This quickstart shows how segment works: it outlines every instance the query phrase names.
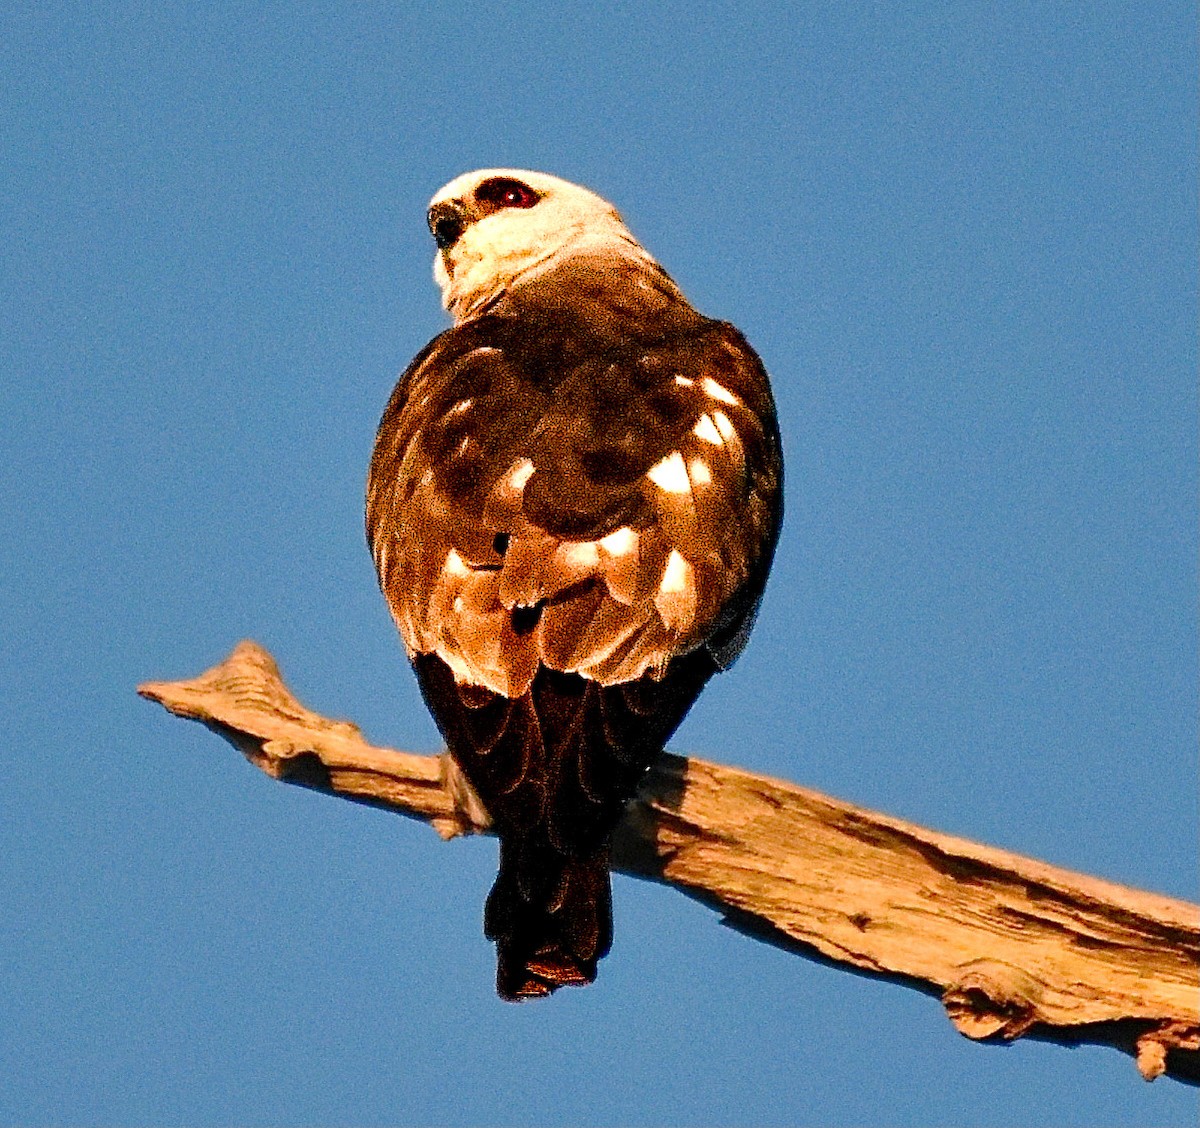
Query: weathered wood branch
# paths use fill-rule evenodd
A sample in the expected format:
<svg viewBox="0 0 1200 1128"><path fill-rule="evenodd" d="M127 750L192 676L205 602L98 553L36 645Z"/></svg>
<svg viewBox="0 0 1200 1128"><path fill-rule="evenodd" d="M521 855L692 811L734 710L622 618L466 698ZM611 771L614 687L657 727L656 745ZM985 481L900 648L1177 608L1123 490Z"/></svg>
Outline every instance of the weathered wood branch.
<svg viewBox="0 0 1200 1128"><path fill-rule="evenodd" d="M1165 1073L1191 1083L1200 1083L1200 906L1121 886L909 824L794 785L716 764L665 754L650 772L617 837L614 865L625 873L669 884L724 913L727 922L759 939L937 994L956 1028L971 1039L1009 1040L1023 1035L1063 1044L1100 1043L1130 1052L1147 1080ZM489 831L487 814L448 756L421 756L368 745L355 724L323 718L302 706L287 689L270 654L252 642L242 642L225 662L190 681L146 683L138 691L179 716L199 720L234 744L252 763L273 777L427 821L444 837Z"/></svg>

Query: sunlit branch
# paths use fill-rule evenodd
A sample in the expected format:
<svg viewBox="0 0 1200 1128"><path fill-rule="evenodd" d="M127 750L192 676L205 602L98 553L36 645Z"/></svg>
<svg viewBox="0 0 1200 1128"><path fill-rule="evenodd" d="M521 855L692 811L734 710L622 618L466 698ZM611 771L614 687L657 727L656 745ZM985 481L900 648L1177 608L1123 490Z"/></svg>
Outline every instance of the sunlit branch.
<svg viewBox="0 0 1200 1128"><path fill-rule="evenodd" d="M727 923L760 940L934 993L959 1031L972 1039L1010 1040L1021 1035L1062 1044L1103 1043L1132 1053L1143 1076L1200 1082L1200 908L926 829L780 781L696 759L664 754L650 771L618 834L613 863L622 872L671 885L723 913ZM487 814L448 756L417 755L371 746L350 722L332 721L306 709L288 691L270 654L252 642L242 642L224 662L191 681L146 683L138 691L177 715L201 721L235 745L253 764L275 778L391 810L429 823L444 837L489 831Z"/></svg>

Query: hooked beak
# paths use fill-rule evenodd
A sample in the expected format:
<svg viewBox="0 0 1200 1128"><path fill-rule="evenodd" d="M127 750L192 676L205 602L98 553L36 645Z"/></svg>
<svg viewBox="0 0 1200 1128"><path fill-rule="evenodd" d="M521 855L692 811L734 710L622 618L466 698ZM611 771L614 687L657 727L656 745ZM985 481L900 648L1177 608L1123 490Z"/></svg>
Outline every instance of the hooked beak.
<svg viewBox="0 0 1200 1128"><path fill-rule="evenodd" d="M436 204L428 211L428 225L439 250L446 251L454 245L468 226L470 219L462 205L454 201L449 201Z"/></svg>

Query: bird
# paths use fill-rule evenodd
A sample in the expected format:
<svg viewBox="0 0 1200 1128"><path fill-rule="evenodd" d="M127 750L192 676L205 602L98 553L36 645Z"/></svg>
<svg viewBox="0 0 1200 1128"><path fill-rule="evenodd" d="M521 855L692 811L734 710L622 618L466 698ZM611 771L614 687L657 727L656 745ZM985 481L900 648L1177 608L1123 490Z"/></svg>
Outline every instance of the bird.
<svg viewBox="0 0 1200 1128"><path fill-rule="evenodd" d="M592 982L612 942L611 850L613 834L644 776L710 678L731 665L746 643L762 599L782 520L783 462L775 404L765 368L738 328L698 313L608 202L589 190L545 173L488 168L458 176L433 196L426 217L435 246L434 276L454 323L422 349L400 377L380 422L367 477L366 531L378 579L428 707L458 768L486 808L499 842L499 871L484 906L484 934L496 944L498 996L520 1002Z"/></svg>

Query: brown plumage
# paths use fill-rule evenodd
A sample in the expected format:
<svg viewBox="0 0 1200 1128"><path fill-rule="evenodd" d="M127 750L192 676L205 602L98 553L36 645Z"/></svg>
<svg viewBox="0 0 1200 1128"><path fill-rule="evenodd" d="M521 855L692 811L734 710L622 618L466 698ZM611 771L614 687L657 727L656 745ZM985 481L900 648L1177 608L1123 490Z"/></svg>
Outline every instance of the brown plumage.
<svg viewBox="0 0 1200 1128"><path fill-rule="evenodd" d="M498 992L517 1000L591 981L612 937L608 859L611 834L640 779L710 676L731 662L744 643L764 586L780 522L782 466L773 406L765 371L737 329L696 314L664 272L630 239L564 245L498 286L486 278L486 299L471 307L474 291L455 294L453 278L474 267L469 232L506 207L532 213L564 183L532 174L477 174L465 191L430 209L447 276L447 298L468 310L413 361L392 395L379 430L368 482L367 529L382 588L412 659L423 694L456 760L489 810L500 839L500 871L485 908L485 932L498 946ZM494 206L515 176L530 197L508 190L517 203Z"/></svg>

